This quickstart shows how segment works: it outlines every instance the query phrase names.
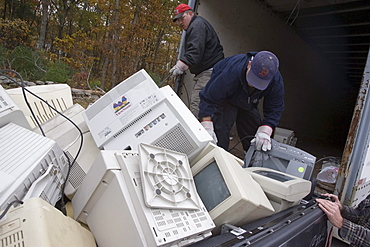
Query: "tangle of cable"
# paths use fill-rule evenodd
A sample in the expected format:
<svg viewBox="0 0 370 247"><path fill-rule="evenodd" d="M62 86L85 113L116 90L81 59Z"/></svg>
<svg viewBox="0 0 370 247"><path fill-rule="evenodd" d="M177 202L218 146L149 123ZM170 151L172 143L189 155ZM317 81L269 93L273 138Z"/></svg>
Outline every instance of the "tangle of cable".
<svg viewBox="0 0 370 247"><path fill-rule="evenodd" d="M80 128L70 119L62 113L60 112L51 105L45 100L40 97L29 90L24 86L24 81L22 76L17 72L12 70L7 69L3 70L0 70L2 75L6 77L18 85L22 87L22 92L27 105L31 113L35 120L37 125L41 132L44 137L45 135L40 123L38 122L32 109L29 104L26 96L26 92L30 93L32 95L40 100L50 107L50 108L63 117L68 121L74 125L79 132L81 140L79 148L75 157L72 162L71 164L68 155L64 152L63 152L66 157L67 157L68 163L68 169L66 178L64 183L62 187L61 196L63 202L64 200L64 195L65 185L68 180L69 175L72 167L76 161L81 151L83 143L83 134ZM16 80L3 73L5 72L9 72L14 73L18 76L21 81L20 85Z"/></svg>

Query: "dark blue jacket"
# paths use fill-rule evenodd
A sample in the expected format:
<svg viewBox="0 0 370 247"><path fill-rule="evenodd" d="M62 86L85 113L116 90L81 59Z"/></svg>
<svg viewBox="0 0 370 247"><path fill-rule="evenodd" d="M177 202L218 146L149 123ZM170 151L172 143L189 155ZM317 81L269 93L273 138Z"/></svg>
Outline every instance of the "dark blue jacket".
<svg viewBox="0 0 370 247"><path fill-rule="evenodd" d="M205 70L211 68L219 61L224 58L223 48L220 43L219 39L216 32L209 22L203 18L199 16L194 15L186 32L185 37L184 47L185 51L183 55L181 55L180 60L187 64L191 73L197 75Z"/></svg>
<svg viewBox="0 0 370 247"><path fill-rule="evenodd" d="M279 71L277 73L266 89L262 91L256 89L252 95L248 94L246 78L246 72L248 63L257 52L252 52L245 54L239 54L224 59L218 62L214 67L210 80L200 93L199 116L201 118L214 115L215 110L215 106L221 106L228 104L247 110L257 107L260 99L264 97L263 110L264 115L262 125L268 125L274 129L278 124L281 117L281 113L284 109L284 86L283 79Z"/></svg>

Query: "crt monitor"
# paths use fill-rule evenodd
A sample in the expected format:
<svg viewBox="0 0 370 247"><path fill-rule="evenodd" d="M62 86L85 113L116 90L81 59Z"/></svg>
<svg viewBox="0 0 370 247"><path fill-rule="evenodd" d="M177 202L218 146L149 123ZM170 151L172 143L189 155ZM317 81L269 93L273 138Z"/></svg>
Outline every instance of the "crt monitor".
<svg viewBox="0 0 370 247"><path fill-rule="evenodd" d="M23 201L22 205L14 204L6 213L4 217L0 221L0 240L1 246L13 247L17 246L32 247L30 246L47 247L54 246L55 247L76 246L81 247L96 247L95 239L92 233L70 217L66 216L60 211L41 198L37 197L33 197ZM6 211L0 212L0 215Z"/></svg>
<svg viewBox="0 0 370 247"><path fill-rule="evenodd" d="M176 203L183 204L180 202L168 201L166 206L162 199L163 206L149 207L144 196L145 187L143 184L148 177L141 175L141 165L139 154L132 151L118 150L101 150L95 161L72 200L73 211L75 219L88 225L96 240L99 247L123 246L159 246L163 247L178 246L186 246L211 236L211 232L215 226L209 214L195 192L190 195L199 202L199 208L185 208L181 207L173 208ZM157 171L156 176L167 187L176 186L175 180L185 179L191 184L192 178L190 171L187 177L176 177L176 172L169 173L174 164L165 169L166 164L165 157L155 152L156 159L161 158L159 170L164 167L162 176ZM187 156L183 154L181 161ZM171 157L168 162L173 163Z"/></svg>
<svg viewBox="0 0 370 247"><path fill-rule="evenodd" d="M240 226L247 223L272 214L274 210L271 204L260 186L247 171L245 171L237 160L232 157L234 156L211 142L206 148L209 152L203 153L201 158L196 158L197 162L191 164L191 168L198 193L216 225L215 233L220 232L220 227L224 224L230 224Z"/></svg>
<svg viewBox="0 0 370 247"><path fill-rule="evenodd" d="M264 167L269 168L289 174L298 177L308 180L311 180L316 157L298 148L282 143L280 143L273 139L271 139L272 149L267 151L256 150L256 146L252 143L245 156L244 163L244 167Z"/></svg>
<svg viewBox="0 0 370 247"><path fill-rule="evenodd" d="M172 150L186 154L190 160L209 142L214 141L208 133L173 90L170 86L159 88L145 71L141 70L115 87L92 105L83 113L85 120L98 147L105 150L129 150L138 151L139 143L144 143Z"/></svg>
<svg viewBox="0 0 370 247"><path fill-rule="evenodd" d="M15 200L24 200L31 197L40 197L54 206L61 199L62 195L61 190L62 186L65 182L69 166L66 158L62 150L56 142L48 138L13 123L10 123L0 128L0 205L0 209L4 209L8 204Z"/></svg>
<svg viewBox="0 0 370 247"><path fill-rule="evenodd" d="M30 125L29 125L23 112L14 101L3 87L0 84L0 127L2 127L11 122L12 122L22 127L29 129L31 129Z"/></svg>
<svg viewBox="0 0 370 247"><path fill-rule="evenodd" d="M255 181L256 180L258 182L266 194L276 212L278 212L298 204L301 200L303 198L309 194L311 190L311 182L307 180L300 178L281 172L269 168L259 167L249 167L244 169L249 172Z"/></svg>

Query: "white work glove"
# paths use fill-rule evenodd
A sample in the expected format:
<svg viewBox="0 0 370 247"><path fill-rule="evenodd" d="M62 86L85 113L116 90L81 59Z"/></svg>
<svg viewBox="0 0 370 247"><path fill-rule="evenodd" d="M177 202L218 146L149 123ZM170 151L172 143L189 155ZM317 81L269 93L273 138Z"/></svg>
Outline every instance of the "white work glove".
<svg viewBox="0 0 370 247"><path fill-rule="evenodd" d="M216 135L214 131L213 122L209 120L206 120L201 122L202 125L207 131L211 136L213 139L215 143L216 145L218 141Z"/></svg>
<svg viewBox="0 0 370 247"><path fill-rule="evenodd" d="M189 67L184 63L180 60L178 60L176 64L177 65L175 65L170 69L170 73L172 76L176 76L184 73L184 71L186 71Z"/></svg>
<svg viewBox="0 0 370 247"><path fill-rule="evenodd" d="M257 151L262 149L264 151L271 150L271 141L270 137L272 133L273 129L269 126L265 125L263 125L259 127L255 135L255 137L256 138L252 139L251 143L255 142Z"/></svg>

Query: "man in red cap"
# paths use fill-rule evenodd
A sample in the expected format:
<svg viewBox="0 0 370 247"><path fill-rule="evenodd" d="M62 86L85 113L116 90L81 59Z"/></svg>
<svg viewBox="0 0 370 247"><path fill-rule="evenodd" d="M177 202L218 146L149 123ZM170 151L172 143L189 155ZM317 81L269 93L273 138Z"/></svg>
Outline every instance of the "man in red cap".
<svg viewBox="0 0 370 247"><path fill-rule="evenodd" d="M174 77L175 76L182 74L189 69L191 73L195 75L193 80L194 82L190 98L190 109L195 116L198 116L199 94L200 90L207 84L211 75L213 66L219 61L224 58L223 48L220 43L219 39L216 32L209 22L200 16L197 16L194 12L191 7L185 4L180 4L175 8L173 20L175 22L185 31L184 53L182 54L177 62L170 71Z"/></svg>

